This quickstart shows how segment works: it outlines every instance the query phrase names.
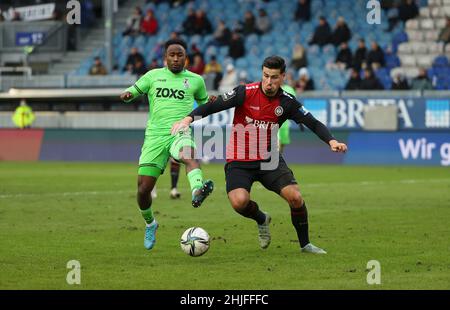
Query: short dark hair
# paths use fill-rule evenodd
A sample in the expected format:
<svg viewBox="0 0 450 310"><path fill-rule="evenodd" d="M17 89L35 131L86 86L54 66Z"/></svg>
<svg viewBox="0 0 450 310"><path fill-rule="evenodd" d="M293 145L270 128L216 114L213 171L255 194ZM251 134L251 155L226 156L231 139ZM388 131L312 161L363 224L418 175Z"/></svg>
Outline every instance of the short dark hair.
<svg viewBox="0 0 450 310"><path fill-rule="evenodd" d="M187 52L187 45L185 41L181 39L177 38L174 39L169 39L165 44L165 50L166 52L169 47L169 46L174 45L181 45Z"/></svg>
<svg viewBox="0 0 450 310"><path fill-rule="evenodd" d="M279 56L274 55L266 58L265 59L262 66L270 69L279 69L280 71L280 73L284 73L286 69L286 64L284 59L283 58Z"/></svg>

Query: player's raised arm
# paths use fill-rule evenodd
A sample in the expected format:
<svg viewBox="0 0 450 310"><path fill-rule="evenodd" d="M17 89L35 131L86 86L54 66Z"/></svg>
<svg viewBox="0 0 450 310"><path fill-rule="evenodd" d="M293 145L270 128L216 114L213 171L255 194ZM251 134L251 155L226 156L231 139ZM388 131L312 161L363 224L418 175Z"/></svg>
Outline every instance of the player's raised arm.
<svg viewBox="0 0 450 310"><path fill-rule="evenodd" d="M174 123L171 130L171 134L175 134L180 131L187 129L192 122L196 120L200 119L212 114L235 107L237 107L243 104L245 99L245 86L241 85L231 91L221 95L217 97L213 97L207 104L200 105L190 113L190 114L180 121Z"/></svg>
<svg viewBox="0 0 450 310"><path fill-rule="evenodd" d="M139 79L136 83L125 90L120 96L121 100L125 102L128 102L138 97L147 93L151 85L151 71L149 71Z"/></svg>
<svg viewBox="0 0 450 310"><path fill-rule="evenodd" d="M345 153L347 150L346 144L340 142L335 139L327 127L323 123L318 120L298 102L295 109L292 114L291 119L295 121L298 124L303 124L307 127L319 137L323 141L328 144L333 152L341 152Z"/></svg>

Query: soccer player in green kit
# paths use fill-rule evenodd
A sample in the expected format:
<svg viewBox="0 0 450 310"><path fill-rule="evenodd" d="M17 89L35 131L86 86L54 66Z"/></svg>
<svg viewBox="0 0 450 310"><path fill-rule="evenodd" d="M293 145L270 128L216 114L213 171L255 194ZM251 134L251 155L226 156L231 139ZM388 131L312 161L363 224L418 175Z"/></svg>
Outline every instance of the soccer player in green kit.
<svg viewBox="0 0 450 310"><path fill-rule="evenodd" d="M128 102L144 94L148 95L149 103L149 118L139 161L137 201L141 212L146 224L144 247L149 250L153 248L155 243L155 236L158 225L151 208L152 201L151 192L155 185L158 178L163 172L170 157L186 165L186 171L192 193L192 203L193 207L199 207L207 196L213 191L213 182L209 180L203 181L202 171L195 157L195 144L189 131L180 131L176 136L171 135L171 128L173 124L192 111L195 99L199 105L207 103L208 97L204 81L202 77L185 69L186 53L186 43L179 39L171 39L165 43L165 60L168 67L150 70L144 75L132 86L125 90L121 97L123 101Z"/></svg>

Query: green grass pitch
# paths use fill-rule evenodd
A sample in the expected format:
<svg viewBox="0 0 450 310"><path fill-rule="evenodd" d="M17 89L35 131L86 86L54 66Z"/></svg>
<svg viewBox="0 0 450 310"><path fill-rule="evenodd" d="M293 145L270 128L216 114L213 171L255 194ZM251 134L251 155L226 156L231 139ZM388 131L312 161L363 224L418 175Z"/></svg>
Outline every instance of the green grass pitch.
<svg viewBox="0 0 450 310"><path fill-rule="evenodd" d="M311 241L329 252L326 256L317 256L300 253L294 229L290 221L289 208L283 200L255 183L251 197L272 215L272 244L266 251L258 247L256 224L234 212L227 201L222 165L204 165L204 175L215 180L216 189L201 208L193 209L190 204L188 185L184 172L180 178L181 200L175 201L169 199L170 176L168 172L158 181L158 197L152 204L160 226L155 247L151 252L143 248L144 225L135 201L136 175L137 169L133 163L11 163L1 162L0 170L0 289L273 289L450 289L450 168L329 166L291 165L309 209ZM180 250L179 240L182 232L190 226L201 226L213 237L208 253L198 258L189 257ZM381 285L367 285L367 264L368 260L379 260L381 267ZM81 285L67 285L67 262L74 259L81 263Z"/></svg>

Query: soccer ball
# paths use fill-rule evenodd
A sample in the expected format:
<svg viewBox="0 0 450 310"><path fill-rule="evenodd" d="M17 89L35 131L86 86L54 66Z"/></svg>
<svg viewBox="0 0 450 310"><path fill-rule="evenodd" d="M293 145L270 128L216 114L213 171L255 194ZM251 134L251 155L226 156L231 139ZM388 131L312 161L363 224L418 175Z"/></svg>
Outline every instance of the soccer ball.
<svg viewBox="0 0 450 310"><path fill-rule="evenodd" d="M210 237L208 233L203 229L199 227L190 227L182 234L180 242L181 248L185 253L191 256L195 257L200 256L207 252L209 248L210 244Z"/></svg>

